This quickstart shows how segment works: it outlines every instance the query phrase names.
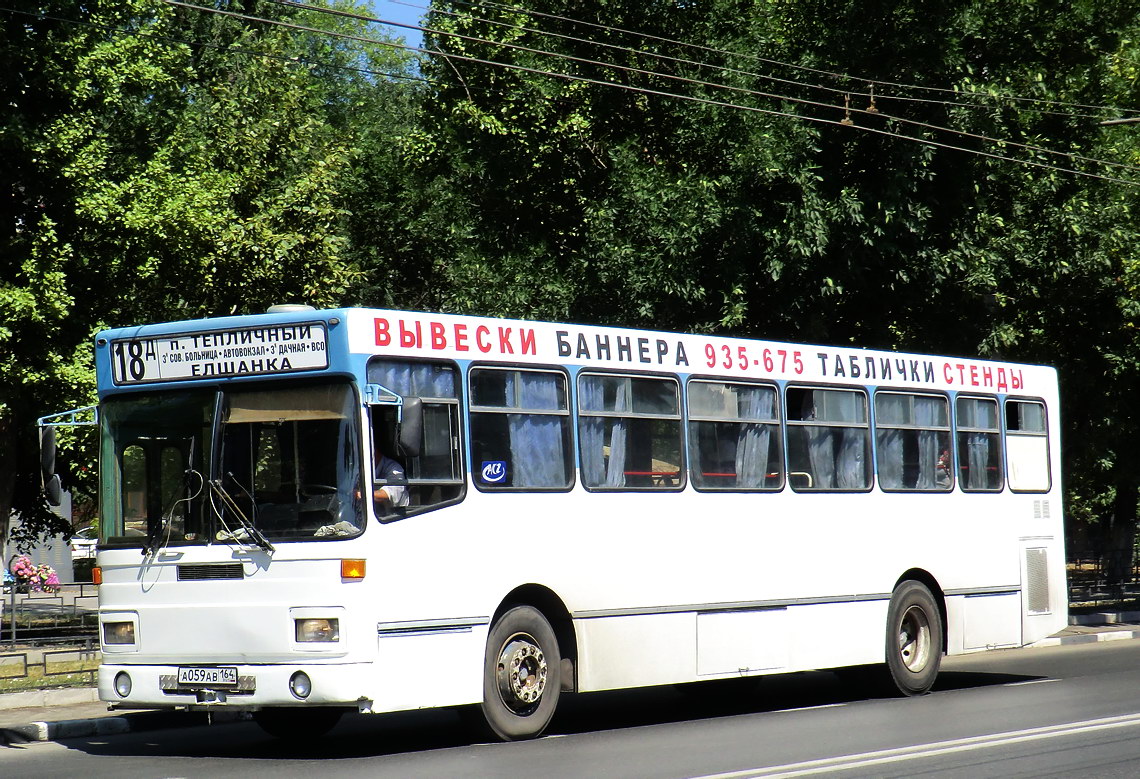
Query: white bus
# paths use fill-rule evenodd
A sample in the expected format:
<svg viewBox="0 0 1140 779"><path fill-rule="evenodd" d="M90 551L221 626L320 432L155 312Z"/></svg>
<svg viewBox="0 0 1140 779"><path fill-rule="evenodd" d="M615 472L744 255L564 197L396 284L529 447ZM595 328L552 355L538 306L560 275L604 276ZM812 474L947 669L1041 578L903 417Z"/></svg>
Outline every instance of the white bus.
<svg viewBox="0 0 1140 779"><path fill-rule="evenodd" d="M274 735L327 730L342 714L478 704L492 732L502 739L534 738L546 728L563 694L879 663L904 695L929 691L943 655L1030 644L1067 624L1056 373L1051 367L710 336L385 310L278 307L263 315L157 324L101 332L96 341L101 430L100 697L120 708L245 709ZM398 462L403 472L379 468L381 454Z"/></svg>

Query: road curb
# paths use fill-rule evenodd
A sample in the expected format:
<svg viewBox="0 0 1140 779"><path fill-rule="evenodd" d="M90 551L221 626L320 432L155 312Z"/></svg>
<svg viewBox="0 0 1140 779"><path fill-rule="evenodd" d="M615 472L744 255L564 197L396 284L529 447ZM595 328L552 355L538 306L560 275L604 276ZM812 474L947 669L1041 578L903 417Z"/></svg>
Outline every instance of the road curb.
<svg viewBox="0 0 1140 779"><path fill-rule="evenodd" d="M55 720L37 720L21 724L15 724L0 728L0 743L39 742L146 731L200 726L210 724L222 724L247 720L251 715L242 711L193 712L162 710L130 712L117 715Z"/></svg>
<svg viewBox="0 0 1140 779"><path fill-rule="evenodd" d="M126 717L102 717L98 718L52 721L37 721L4 729L10 743L14 741L36 742L51 741L68 738L79 738L102 735L122 734L136 729Z"/></svg>
<svg viewBox="0 0 1140 779"><path fill-rule="evenodd" d="M1140 639L1140 629L1105 631L1093 633L1050 637L1030 644L1025 648L1052 647L1073 644L1092 643L1121 640Z"/></svg>

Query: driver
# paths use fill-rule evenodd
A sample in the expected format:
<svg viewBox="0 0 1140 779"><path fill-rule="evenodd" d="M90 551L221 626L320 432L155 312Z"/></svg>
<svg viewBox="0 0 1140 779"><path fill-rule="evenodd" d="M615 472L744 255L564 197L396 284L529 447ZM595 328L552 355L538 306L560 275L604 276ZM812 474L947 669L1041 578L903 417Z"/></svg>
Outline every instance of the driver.
<svg viewBox="0 0 1140 779"><path fill-rule="evenodd" d="M408 505L409 501L408 491L406 485L406 477L403 467L395 460L380 452L376 470L376 479L387 483L374 489L374 498L379 513L382 507L385 512L393 507L403 507Z"/></svg>

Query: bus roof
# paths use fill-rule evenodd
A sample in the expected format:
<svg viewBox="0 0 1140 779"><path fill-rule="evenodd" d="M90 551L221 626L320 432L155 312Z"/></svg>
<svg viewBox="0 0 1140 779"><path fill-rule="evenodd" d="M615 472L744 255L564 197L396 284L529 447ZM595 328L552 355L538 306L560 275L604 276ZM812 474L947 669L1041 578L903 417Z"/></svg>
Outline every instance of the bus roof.
<svg viewBox="0 0 1140 779"><path fill-rule="evenodd" d="M883 385L949 391L1054 395L1057 375L1052 367L964 358L613 327L363 308L321 309L159 323L102 331L95 337L100 394L164 384L275 376L323 374L359 375L365 360L374 355L523 364L561 365L585 369L670 372L744 379Z"/></svg>

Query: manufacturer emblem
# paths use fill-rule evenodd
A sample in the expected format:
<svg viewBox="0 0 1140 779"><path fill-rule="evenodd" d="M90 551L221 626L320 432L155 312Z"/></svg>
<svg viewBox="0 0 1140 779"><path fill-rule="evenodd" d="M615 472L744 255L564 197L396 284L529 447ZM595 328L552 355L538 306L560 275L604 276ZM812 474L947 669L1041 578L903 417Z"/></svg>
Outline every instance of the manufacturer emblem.
<svg viewBox="0 0 1140 779"><path fill-rule="evenodd" d="M507 474L507 467L505 461L485 461L482 466L481 476L483 481L490 484L500 483L506 480Z"/></svg>

